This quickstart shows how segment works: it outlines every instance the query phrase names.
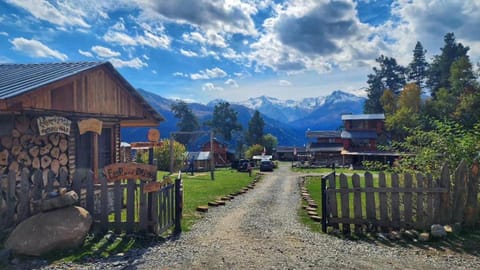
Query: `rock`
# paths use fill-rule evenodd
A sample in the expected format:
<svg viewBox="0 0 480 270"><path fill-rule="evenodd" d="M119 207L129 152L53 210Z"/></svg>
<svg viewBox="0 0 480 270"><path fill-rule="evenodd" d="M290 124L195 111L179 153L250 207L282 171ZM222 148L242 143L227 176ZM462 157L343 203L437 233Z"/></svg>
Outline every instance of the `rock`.
<svg viewBox="0 0 480 270"><path fill-rule="evenodd" d="M89 230L92 223L92 218L88 211L80 207L74 206L37 214L23 221L16 227L8 238L5 243L5 247L11 249L14 253L24 255L38 256L54 250L77 248L82 244Z"/></svg>
<svg viewBox="0 0 480 270"><path fill-rule="evenodd" d="M453 227L450 225L444 225L444 230L448 233L453 233Z"/></svg>
<svg viewBox="0 0 480 270"><path fill-rule="evenodd" d="M445 231L444 226L438 224L434 224L432 225L431 226L431 236L437 238L441 238L446 236L447 234L446 229Z"/></svg>
<svg viewBox="0 0 480 270"><path fill-rule="evenodd" d="M388 234L388 238L391 240L400 240L402 238L401 234L397 231L392 231Z"/></svg>
<svg viewBox="0 0 480 270"><path fill-rule="evenodd" d="M420 233L420 234L418 238L419 241L424 242L429 240L430 238L430 234L428 233Z"/></svg>

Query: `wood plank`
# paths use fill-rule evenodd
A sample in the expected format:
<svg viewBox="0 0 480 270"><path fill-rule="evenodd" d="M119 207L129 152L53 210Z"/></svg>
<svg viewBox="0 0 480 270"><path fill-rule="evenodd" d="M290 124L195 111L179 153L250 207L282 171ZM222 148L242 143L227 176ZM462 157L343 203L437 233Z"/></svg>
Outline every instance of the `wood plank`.
<svg viewBox="0 0 480 270"><path fill-rule="evenodd" d="M366 206L367 222L371 224L375 224L376 219L377 221L376 214L376 206L374 192L366 192ZM373 176L370 172L366 172L365 175L365 184L366 188L373 188Z"/></svg>
<svg viewBox="0 0 480 270"><path fill-rule="evenodd" d="M464 216L466 204L466 195L467 173L467 167L466 163L463 159L456 169L454 175L454 182L452 198L452 224L457 223L462 223L464 220Z"/></svg>
<svg viewBox="0 0 480 270"><path fill-rule="evenodd" d="M380 220L381 220L388 223L390 222L389 220L388 213L387 196L386 192L379 192L379 200ZM379 188L385 188L386 186L386 178L385 173L381 172L380 172L378 178L379 176ZM389 229L387 227L383 227L380 229L384 232L385 232Z"/></svg>
<svg viewBox="0 0 480 270"><path fill-rule="evenodd" d="M7 222L5 223L7 228L14 225L14 216L16 205L16 176L17 172L13 170L10 170L7 177L8 181L7 188L7 196L6 200L7 210L6 216Z"/></svg>
<svg viewBox="0 0 480 270"><path fill-rule="evenodd" d="M151 224L152 228L156 229L158 222L159 203L159 196L158 192L152 194L152 199L151 204L152 202L151 213Z"/></svg>
<svg viewBox="0 0 480 270"><path fill-rule="evenodd" d="M401 220L400 215L400 205L399 192L394 190L391 195L392 201L392 227L395 229L399 229ZM394 189L399 187L399 179L398 174L392 174L391 176L392 184L392 188Z"/></svg>
<svg viewBox="0 0 480 270"><path fill-rule="evenodd" d="M101 177L100 180L101 187L100 188L101 197L100 200L101 204L100 205L100 230L104 232L108 230L108 183L106 179L107 178Z"/></svg>
<svg viewBox="0 0 480 270"><path fill-rule="evenodd" d="M152 181L156 179L157 173L157 166L153 165L134 163L114 163L104 167L104 172L106 176L109 181L116 181L124 179L134 179L138 178L144 181Z"/></svg>
<svg viewBox="0 0 480 270"><path fill-rule="evenodd" d="M428 193L443 193L447 191L447 189L445 188L438 187L434 187L430 189L426 187L421 188L413 187L413 186L409 188L403 187L395 188L383 187L385 188L379 187L374 187L370 188L366 187L362 188L337 188L336 187L335 192L339 193L340 192L349 192L351 193L356 191L363 192L383 192L388 193L392 192L405 193L430 192Z"/></svg>
<svg viewBox="0 0 480 270"><path fill-rule="evenodd" d="M413 222L412 215L413 211L412 206L412 193L410 192L405 192L403 196L404 210L404 220L405 222L409 228L413 227ZM404 185L407 189L408 188L412 187L412 175L408 173L404 173Z"/></svg>
<svg viewBox="0 0 480 270"><path fill-rule="evenodd" d="M147 231L148 225L148 212L147 195L144 191L144 188L145 182L141 181L140 184L140 194L138 194L140 201L139 213L140 223L139 227L141 231Z"/></svg>
<svg viewBox="0 0 480 270"><path fill-rule="evenodd" d="M426 226L425 220L424 203L424 196L422 192L418 192L416 195L416 211L415 215L416 223L416 228L419 229L427 229ZM417 187L422 188L423 188L424 184L424 176L421 174L416 174Z"/></svg>
<svg viewBox="0 0 480 270"><path fill-rule="evenodd" d="M132 233L134 232L135 224L135 209L136 211L135 202L135 195L137 187L136 182L134 179L128 179L127 182L127 198L126 202L127 212L127 227L126 229L127 233Z"/></svg>
<svg viewBox="0 0 480 270"><path fill-rule="evenodd" d="M436 209L434 208L434 204L435 196L439 196L437 194L431 193L430 192L425 195L427 196L426 201L425 222L426 225L429 225L434 224L435 217L435 213ZM434 184L433 178L431 174L427 174L426 178L427 184L428 189L429 189L433 188L436 183L436 181Z"/></svg>
<svg viewBox="0 0 480 270"><path fill-rule="evenodd" d="M16 223L18 223L24 220L30 216L30 197L29 199L30 187L29 174L30 174L29 170L27 168L23 168L21 172L20 192L19 192L18 196L17 217Z"/></svg>
<svg viewBox="0 0 480 270"><path fill-rule="evenodd" d="M327 208L328 218L332 217L333 218L337 218L338 216L337 201L337 195L335 190L336 188L336 179L335 174L331 174L328 176L328 180L327 197L328 195L327 202ZM334 223L330 225L332 226L336 229L340 228L339 227L338 223Z"/></svg>
<svg viewBox="0 0 480 270"><path fill-rule="evenodd" d="M344 191L342 191L341 193L340 191L341 210L342 218L346 218L347 220L350 216L349 201L349 193ZM342 173L339 177L340 179L340 187L344 189L348 188L347 177L346 175ZM342 230L344 234L349 234L350 232L350 224L346 223L342 223Z"/></svg>
<svg viewBox="0 0 480 270"><path fill-rule="evenodd" d="M86 190L86 209L91 213L95 213L94 191L94 182L93 173L91 170L87 169L85 171L85 183L84 183Z"/></svg>
<svg viewBox="0 0 480 270"><path fill-rule="evenodd" d="M475 225L479 219L478 202L477 196L478 196L479 172L479 165L477 160L475 160L469 172L468 178L467 191L466 205L465 214L465 220L464 222L466 227L472 229Z"/></svg>
<svg viewBox="0 0 480 270"><path fill-rule="evenodd" d="M122 230L121 225L121 221L122 223L121 217L123 193L123 188L122 190L120 181L116 181L114 184L114 212L115 228L115 232L120 234Z"/></svg>
<svg viewBox="0 0 480 270"><path fill-rule="evenodd" d="M441 171L440 179L439 183L438 183L440 187L446 188L449 190L446 192L441 194L440 198L439 207L439 220L438 220L440 224L448 224L451 220L451 208L449 204L450 204L450 185L451 181L450 176L450 171L448 165L449 164L444 164Z"/></svg>
<svg viewBox="0 0 480 270"><path fill-rule="evenodd" d="M357 219L362 219L362 206L361 193L358 189L360 188L360 176L357 174L353 174L352 178L352 182L354 190L354 218ZM355 233L359 234L363 232L362 227L360 224L356 224L355 227Z"/></svg>

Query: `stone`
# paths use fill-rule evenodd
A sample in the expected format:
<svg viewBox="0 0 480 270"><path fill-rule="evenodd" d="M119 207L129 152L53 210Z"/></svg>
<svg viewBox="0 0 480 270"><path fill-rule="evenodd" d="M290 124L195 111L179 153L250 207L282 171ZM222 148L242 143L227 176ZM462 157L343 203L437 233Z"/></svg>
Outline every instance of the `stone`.
<svg viewBox="0 0 480 270"><path fill-rule="evenodd" d="M424 233L420 233L418 237L418 240L422 242L424 242L429 241L430 237L430 234L425 232Z"/></svg>
<svg viewBox="0 0 480 270"><path fill-rule="evenodd" d="M208 206L199 206L195 209L199 212L208 212Z"/></svg>
<svg viewBox="0 0 480 270"><path fill-rule="evenodd" d="M444 227L444 226L437 224L433 224L432 226L431 224L431 228L430 232L432 237L439 238L446 237L447 233Z"/></svg>
<svg viewBox="0 0 480 270"><path fill-rule="evenodd" d="M56 196L53 196L49 199L45 200L41 203L41 207L42 211L48 211L54 209L56 209L68 206L75 204L78 200L79 199L78 194L74 191L70 191L63 194L63 195L56 193Z"/></svg>
<svg viewBox="0 0 480 270"><path fill-rule="evenodd" d="M61 209L40 213L29 218L20 223L13 231L5 242L5 247L12 250L16 254L34 256L39 256L46 253L57 250L77 248L82 244L92 224L92 218L89 212L83 208L75 206L70 206Z"/></svg>
<svg viewBox="0 0 480 270"><path fill-rule="evenodd" d="M444 225L444 230L448 233L453 233L453 227L450 225Z"/></svg>
<svg viewBox="0 0 480 270"><path fill-rule="evenodd" d="M415 230L406 230L403 232L403 236L408 239L412 240L417 238L419 235L419 233Z"/></svg>
<svg viewBox="0 0 480 270"><path fill-rule="evenodd" d="M402 238L401 234L397 231L392 231L388 234L388 238L391 240L400 240Z"/></svg>

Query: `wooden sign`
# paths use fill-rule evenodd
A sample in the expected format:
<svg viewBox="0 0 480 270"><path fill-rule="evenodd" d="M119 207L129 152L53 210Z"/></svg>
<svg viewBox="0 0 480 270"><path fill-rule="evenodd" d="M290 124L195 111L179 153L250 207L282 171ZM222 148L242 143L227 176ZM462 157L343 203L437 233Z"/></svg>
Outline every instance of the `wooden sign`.
<svg viewBox="0 0 480 270"><path fill-rule="evenodd" d="M126 179L139 179L145 181L153 181L156 177L157 173L157 169L155 165L151 165L134 163L114 163L104 167L104 173L108 181L111 182Z"/></svg>
<svg viewBox="0 0 480 270"><path fill-rule="evenodd" d="M150 182L145 184L143 190L144 193L149 193L158 191L168 184L172 184L173 183L169 177L165 177L162 181L163 182Z"/></svg>
<svg viewBox="0 0 480 270"><path fill-rule="evenodd" d="M98 133L96 134L101 135L103 122L97 119L91 118L90 119L82 120L78 122L78 126L80 134L81 135L85 134L85 133L90 131L91 132Z"/></svg>
<svg viewBox="0 0 480 270"><path fill-rule="evenodd" d="M64 117L56 116L46 116L44 117L39 117L38 116L37 121L39 132L40 135L46 135L52 133L62 133L70 136L71 121L68 119Z"/></svg>
<svg viewBox="0 0 480 270"><path fill-rule="evenodd" d="M158 142L160 138L160 132L156 129L151 128L153 129L149 129L147 136L149 142Z"/></svg>

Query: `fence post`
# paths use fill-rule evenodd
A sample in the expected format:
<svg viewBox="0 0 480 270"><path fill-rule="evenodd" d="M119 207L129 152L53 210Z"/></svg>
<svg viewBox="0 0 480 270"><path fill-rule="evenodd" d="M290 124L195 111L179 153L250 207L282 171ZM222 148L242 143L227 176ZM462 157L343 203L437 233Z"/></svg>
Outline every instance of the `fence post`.
<svg viewBox="0 0 480 270"><path fill-rule="evenodd" d="M445 163L442 168L441 173L439 184L440 187L445 188L446 188L446 192L441 194L440 198L439 209L438 214L439 212L439 223L442 224L448 224L451 220L450 194L451 190L450 183L450 172L448 166L449 165Z"/></svg>
<svg viewBox="0 0 480 270"><path fill-rule="evenodd" d="M183 204L183 197L182 180L180 175L175 181L175 225L174 232L173 232L175 235L180 234L182 230L181 227L182 212Z"/></svg>
<svg viewBox="0 0 480 270"><path fill-rule="evenodd" d="M479 217L478 208L478 198L477 200L478 192L479 170L479 165L477 160L475 160L472 166L468 175L468 187L466 203L465 216L465 226L469 228L473 228L477 221Z"/></svg>
<svg viewBox="0 0 480 270"><path fill-rule="evenodd" d="M464 220L464 215L466 199L466 192L467 172L467 168L466 163L463 159L456 169L454 175L454 187L452 199L452 214L451 218L453 223L462 223Z"/></svg>
<svg viewBox="0 0 480 270"><path fill-rule="evenodd" d="M326 185L327 177L325 176L324 175L321 179L321 185L322 199L321 203L322 211L322 230L325 234L327 231L327 198Z"/></svg>

